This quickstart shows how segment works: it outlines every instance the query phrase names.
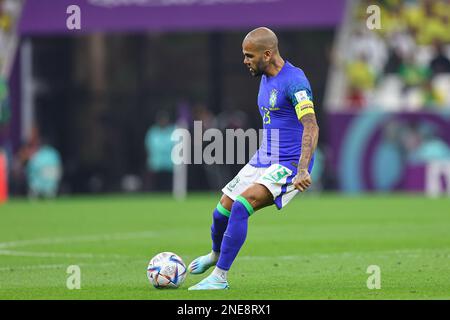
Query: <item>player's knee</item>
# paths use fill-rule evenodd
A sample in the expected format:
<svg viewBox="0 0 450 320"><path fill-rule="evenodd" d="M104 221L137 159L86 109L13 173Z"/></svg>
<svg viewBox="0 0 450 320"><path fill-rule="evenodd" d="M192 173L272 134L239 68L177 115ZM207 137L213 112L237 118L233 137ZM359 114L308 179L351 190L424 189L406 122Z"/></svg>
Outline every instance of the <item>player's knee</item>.
<svg viewBox="0 0 450 320"><path fill-rule="evenodd" d="M249 188L240 195L241 197L245 198L255 211L260 209L266 206L273 204L273 199L272 195L269 190L264 186L259 184L255 184Z"/></svg>
<svg viewBox="0 0 450 320"><path fill-rule="evenodd" d="M220 203L226 210L231 211L232 206L233 204L233 200L227 196L228 195L223 194L220 200Z"/></svg>
<svg viewBox="0 0 450 320"><path fill-rule="evenodd" d="M252 208L250 214L259 209L261 201L260 200L258 196L259 195L248 193L244 193L240 195L241 198L240 202L247 208L250 206ZM247 204L246 206L241 200L243 200L248 203Z"/></svg>
<svg viewBox="0 0 450 320"><path fill-rule="evenodd" d="M252 194L246 194L242 193L244 194L239 195L243 198L249 203L253 206L258 202L258 197L256 195Z"/></svg>

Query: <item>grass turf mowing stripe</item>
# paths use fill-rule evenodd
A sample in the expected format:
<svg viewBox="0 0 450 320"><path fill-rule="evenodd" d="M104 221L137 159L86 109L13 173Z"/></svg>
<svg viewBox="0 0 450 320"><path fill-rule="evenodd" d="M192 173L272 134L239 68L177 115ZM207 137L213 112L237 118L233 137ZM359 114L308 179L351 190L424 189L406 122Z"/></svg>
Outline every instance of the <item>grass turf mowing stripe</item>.
<svg viewBox="0 0 450 320"><path fill-rule="evenodd" d="M158 252L171 251L180 255L187 265L193 258L210 250L210 212L217 203L217 197L197 194L182 203L184 212L178 210L180 203L167 196L121 196L64 198L46 202L29 202L25 200L14 199L0 208L0 251L25 252L35 256L0 255L0 299L340 299L448 299L450 290L450 217L448 213L448 199L428 199L420 196L388 195L366 196L353 198L334 195L323 195L319 197L298 196L279 215L274 207L260 210L250 218L248 238L229 274L231 290L224 292L187 292L187 288L203 277L189 275L181 288L176 290L158 290L151 288L146 277L147 261ZM82 273L82 290L70 290L66 289L67 267L74 264L80 266ZM381 270L381 290L369 290L365 284L369 276L366 272L368 265L379 265ZM47 252L50 256L38 256Z"/></svg>

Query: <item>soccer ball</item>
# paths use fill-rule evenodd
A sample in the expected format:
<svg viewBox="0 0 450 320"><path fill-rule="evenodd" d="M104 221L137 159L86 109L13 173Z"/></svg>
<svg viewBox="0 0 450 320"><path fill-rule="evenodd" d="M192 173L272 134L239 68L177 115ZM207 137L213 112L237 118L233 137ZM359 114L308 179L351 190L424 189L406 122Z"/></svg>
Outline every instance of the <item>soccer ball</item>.
<svg viewBox="0 0 450 320"><path fill-rule="evenodd" d="M147 272L147 276L151 284L156 288L177 288L184 282L186 275L186 266L182 259L177 255L171 252L162 252L153 257L150 261L148 265Z"/></svg>

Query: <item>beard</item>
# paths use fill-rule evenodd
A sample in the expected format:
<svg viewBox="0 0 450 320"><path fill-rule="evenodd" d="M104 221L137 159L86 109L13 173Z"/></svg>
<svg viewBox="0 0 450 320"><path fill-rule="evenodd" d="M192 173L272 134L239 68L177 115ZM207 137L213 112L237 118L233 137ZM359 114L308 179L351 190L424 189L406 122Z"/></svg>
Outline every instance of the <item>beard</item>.
<svg viewBox="0 0 450 320"><path fill-rule="evenodd" d="M258 77L262 76L263 73L259 71L257 72L252 73L253 78L254 77Z"/></svg>
<svg viewBox="0 0 450 320"><path fill-rule="evenodd" d="M262 60L259 60L256 64L255 68L253 70L253 67L251 73L253 77L258 77L263 75L265 70L267 66Z"/></svg>
<svg viewBox="0 0 450 320"><path fill-rule="evenodd" d="M252 68L250 68L249 71L253 77L258 77L262 75L262 72L260 70L256 70Z"/></svg>

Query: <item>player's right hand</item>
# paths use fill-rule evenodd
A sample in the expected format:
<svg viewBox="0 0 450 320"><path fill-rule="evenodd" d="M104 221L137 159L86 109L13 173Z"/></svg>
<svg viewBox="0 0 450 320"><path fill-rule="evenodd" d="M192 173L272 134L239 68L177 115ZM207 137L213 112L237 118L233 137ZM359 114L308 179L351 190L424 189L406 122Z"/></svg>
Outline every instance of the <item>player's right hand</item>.
<svg viewBox="0 0 450 320"><path fill-rule="evenodd" d="M312 184L312 180L308 170L304 169L300 169L302 170L299 170L296 176L294 177L293 182L294 187L301 192L303 192L307 190L311 185Z"/></svg>

